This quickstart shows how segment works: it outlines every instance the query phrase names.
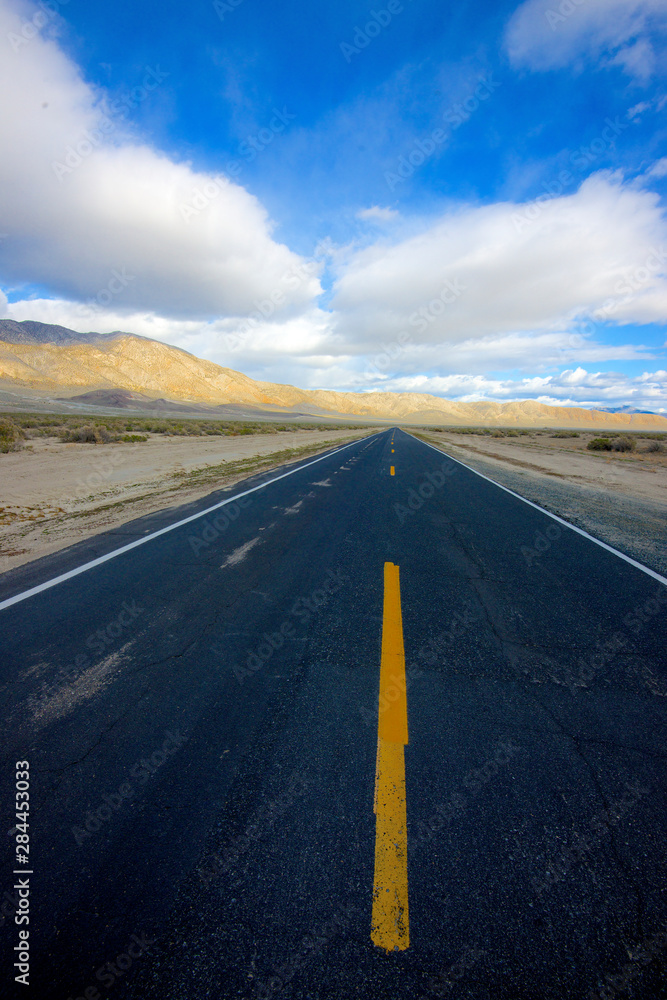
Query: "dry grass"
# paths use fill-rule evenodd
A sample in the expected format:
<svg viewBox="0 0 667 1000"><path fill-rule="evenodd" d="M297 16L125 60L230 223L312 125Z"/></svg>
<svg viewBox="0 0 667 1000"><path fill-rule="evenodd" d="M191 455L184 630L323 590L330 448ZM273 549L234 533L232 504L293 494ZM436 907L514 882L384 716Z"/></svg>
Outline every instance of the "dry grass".
<svg viewBox="0 0 667 1000"><path fill-rule="evenodd" d="M8 451L16 448L1 448L5 441L10 444L20 439L55 438L67 443L97 444L102 443L136 443L148 440L150 436L200 437L217 436L233 437L257 434L276 434L298 430L330 431L332 426L321 423L308 423L288 424L269 421L237 421L193 418L105 416L99 417L69 415L50 415L27 413L0 418L0 450ZM336 429L349 430L364 429L365 425L355 424L336 424Z"/></svg>

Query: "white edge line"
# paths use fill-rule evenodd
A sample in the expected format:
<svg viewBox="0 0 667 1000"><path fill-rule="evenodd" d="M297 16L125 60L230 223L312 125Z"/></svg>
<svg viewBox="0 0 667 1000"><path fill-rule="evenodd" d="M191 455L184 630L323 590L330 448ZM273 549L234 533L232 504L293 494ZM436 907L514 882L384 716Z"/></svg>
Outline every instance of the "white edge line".
<svg viewBox="0 0 667 1000"><path fill-rule="evenodd" d="M667 578L616 549L582 529L506 487L450 455L434 445L420 439L406 431L405 433L443 455L494 485L587 539L593 542L656 580L667 587Z"/></svg>
<svg viewBox="0 0 667 1000"><path fill-rule="evenodd" d="M0 602L0 611L81 574L156 538L204 516L242 497L246 496L338 453L367 438L361 437L340 448L326 454L254 487L232 496L200 512L167 526L86 563L54 578ZM373 434L369 439L377 435Z"/></svg>

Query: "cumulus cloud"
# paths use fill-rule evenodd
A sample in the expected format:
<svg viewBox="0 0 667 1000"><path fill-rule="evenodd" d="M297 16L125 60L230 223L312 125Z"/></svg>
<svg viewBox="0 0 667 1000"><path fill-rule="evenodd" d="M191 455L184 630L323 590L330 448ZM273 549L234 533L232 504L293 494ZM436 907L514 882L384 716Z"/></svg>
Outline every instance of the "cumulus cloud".
<svg viewBox="0 0 667 1000"><path fill-rule="evenodd" d="M667 28L667 12L663 0L553 0L525 0L515 11L507 26L505 43L511 62L517 67L526 67L532 70L545 71L573 65L577 68L587 59L600 62L603 66L618 66L637 80L646 81L654 72L664 44L664 33Z"/></svg>
<svg viewBox="0 0 667 1000"><path fill-rule="evenodd" d="M110 302L109 294L125 310L150 310L181 319L244 314L272 296L276 314L297 315L321 290L316 272L296 282L291 278L301 259L272 238L272 225L262 204L240 185L178 163L132 136L120 112L103 92L87 83L54 38L55 18L37 18L38 8L11 0L0 0L0 36L7 40L0 65L0 129L6 138L0 168L0 215L8 237L0 242L0 266L8 281L46 286L64 298ZM137 80L135 100L150 100L154 89L168 85L168 75L159 67L146 67ZM25 30L25 25L43 25L45 31Z"/></svg>
<svg viewBox="0 0 667 1000"><path fill-rule="evenodd" d="M551 198L546 194L531 204L464 205L450 211L417 235L391 246L383 242L350 254L339 266L332 304L337 313L336 329L353 354L373 350L388 342L438 345L441 367L448 368L457 345L512 334L542 335L559 331L576 332L578 321L589 317L621 323L663 322L667 313L667 228L656 194L624 183L619 176L602 173L589 177L575 194ZM524 357L531 366L537 359L529 349ZM485 343L479 343L479 351L486 356Z"/></svg>

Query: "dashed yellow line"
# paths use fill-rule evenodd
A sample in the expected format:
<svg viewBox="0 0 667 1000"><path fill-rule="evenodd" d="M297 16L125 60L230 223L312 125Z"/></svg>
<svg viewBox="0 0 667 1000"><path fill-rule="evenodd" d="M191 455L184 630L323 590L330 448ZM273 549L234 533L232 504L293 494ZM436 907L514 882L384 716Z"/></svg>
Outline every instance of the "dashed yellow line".
<svg viewBox="0 0 667 1000"><path fill-rule="evenodd" d="M392 465L390 468L390 475L393 476L395 475L395 467Z"/></svg>
<svg viewBox="0 0 667 1000"><path fill-rule="evenodd" d="M408 741L406 683L399 573L399 567L387 561L384 566L384 597L379 699L378 738L376 766L374 810L376 814L375 863L371 931L371 940L378 946L388 951L403 950L409 948L409 933L406 796L404 748Z"/></svg>

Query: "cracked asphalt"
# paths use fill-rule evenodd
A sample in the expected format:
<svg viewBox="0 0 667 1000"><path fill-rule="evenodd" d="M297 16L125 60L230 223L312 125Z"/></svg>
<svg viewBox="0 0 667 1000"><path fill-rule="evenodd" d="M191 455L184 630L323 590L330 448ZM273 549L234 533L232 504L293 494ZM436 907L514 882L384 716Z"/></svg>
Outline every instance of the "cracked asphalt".
<svg viewBox="0 0 667 1000"><path fill-rule="evenodd" d="M667 895L666 844L667 586L400 430L377 433L335 452L253 478L198 502L137 521L0 577L0 602L264 482L265 487L0 611L3 821L1 893L13 893L14 761L31 762L30 987L14 984L12 951L18 940L11 902L2 910L2 996L128 1000L473 998L481 1000L667 996ZM373 812L384 562L399 565L406 664L409 742L406 748L410 948L387 954L370 941L375 825Z"/></svg>

